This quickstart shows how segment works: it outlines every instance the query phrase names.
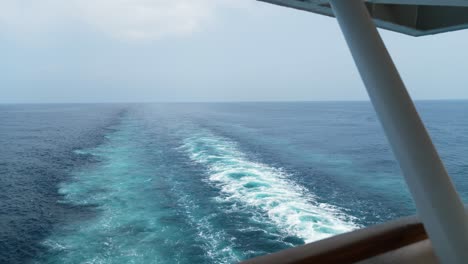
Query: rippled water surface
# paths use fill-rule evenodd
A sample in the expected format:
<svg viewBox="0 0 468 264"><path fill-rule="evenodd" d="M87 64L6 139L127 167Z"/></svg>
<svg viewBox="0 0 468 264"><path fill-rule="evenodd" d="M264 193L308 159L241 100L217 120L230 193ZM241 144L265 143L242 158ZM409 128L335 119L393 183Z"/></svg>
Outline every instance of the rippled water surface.
<svg viewBox="0 0 468 264"><path fill-rule="evenodd" d="M414 207L369 102L332 103L319 103L130 104L74 105L0 105L0 256L1 263L229 263L295 246L402 216L414 214ZM418 107L463 199L468 202L468 163L465 159L468 149L468 101L419 102Z"/></svg>

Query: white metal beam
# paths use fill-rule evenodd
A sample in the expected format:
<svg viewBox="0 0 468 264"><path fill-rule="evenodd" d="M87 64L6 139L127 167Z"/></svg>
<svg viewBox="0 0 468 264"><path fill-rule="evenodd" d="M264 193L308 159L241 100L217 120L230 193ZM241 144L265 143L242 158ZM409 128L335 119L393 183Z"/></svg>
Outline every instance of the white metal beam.
<svg viewBox="0 0 468 264"><path fill-rule="evenodd" d="M422 122L398 72L362 0L329 0L369 95L404 175L416 205L420 217L432 242L435 252L442 262L448 264L459 264L468 263L468 220L461 200L457 193L435 148Z"/></svg>

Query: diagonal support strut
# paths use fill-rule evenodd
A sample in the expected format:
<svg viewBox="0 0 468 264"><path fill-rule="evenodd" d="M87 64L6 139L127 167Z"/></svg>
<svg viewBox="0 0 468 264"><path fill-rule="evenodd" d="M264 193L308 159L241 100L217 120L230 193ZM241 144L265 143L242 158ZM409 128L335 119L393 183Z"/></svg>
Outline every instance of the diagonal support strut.
<svg viewBox="0 0 468 264"><path fill-rule="evenodd" d="M371 100L390 143L394 154L399 163L408 186L416 205L417 210L432 243L436 254L443 264L460 264L468 262L468 219L465 213L463 204L442 162L399 74L362 0L330 0L331 5Z"/></svg>

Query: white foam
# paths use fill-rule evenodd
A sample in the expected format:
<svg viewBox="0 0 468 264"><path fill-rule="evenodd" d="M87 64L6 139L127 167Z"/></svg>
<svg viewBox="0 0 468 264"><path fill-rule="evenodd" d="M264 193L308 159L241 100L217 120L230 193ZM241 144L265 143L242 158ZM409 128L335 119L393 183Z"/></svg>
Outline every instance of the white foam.
<svg viewBox="0 0 468 264"><path fill-rule="evenodd" d="M241 152L235 143L224 138L214 136L208 133L193 136L186 139L182 147L190 156L192 160L207 167L209 171L208 181L216 185L221 191L220 201L240 202L256 211L267 215L268 219L288 235L293 235L301 238L308 243L334 235L353 230L359 227L354 221L353 217L344 213L342 209L325 203L319 203L311 193L291 180L289 175L282 170L261 163L250 161L245 154Z"/></svg>

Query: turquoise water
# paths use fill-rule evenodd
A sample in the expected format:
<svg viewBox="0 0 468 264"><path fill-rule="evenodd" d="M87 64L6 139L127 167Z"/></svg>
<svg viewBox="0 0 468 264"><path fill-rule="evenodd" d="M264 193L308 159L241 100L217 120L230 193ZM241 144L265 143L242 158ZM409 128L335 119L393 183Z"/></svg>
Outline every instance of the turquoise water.
<svg viewBox="0 0 468 264"><path fill-rule="evenodd" d="M181 136L181 146L174 149L207 169L202 177L181 179L185 173L164 156L162 142L155 141L140 120L135 120L125 114L116 126L111 127L111 132L105 135L106 142L94 148L74 151L79 155L90 155L99 160L98 164L75 171L69 180L59 184L58 192L64 196L59 202L82 206L94 206L98 216L62 227L42 243L50 250L37 263L45 262L52 263L137 263L204 262L231 263L243 259L246 253L237 249L236 238L225 232L215 219L226 211L242 213L248 211L253 217L248 221L256 224L251 226L247 225L238 231L247 233L262 232L266 235L275 235L269 239L290 247L297 243L309 242L355 229L359 226L353 223L352 216L347 215L334 206L318 202L302 187L289 180L289 175L280 169L252 161L236 147L235 143L214 135L209 132L190 134L185 138ZM214 210L202 207L193 199L203 199L203 193L193 193L191 186L187 186L187 180L194 184L204 184L213 188L214 197L208 198L211 206L221 207L225 210ZM195 241L193 246L187 245L188 239ZM259 254L253 250L250 254ZM196 130L190 126L189 131Z"/></svg>
<svg viewBox="0 0 468 264"><path fill-rule="evenodd" d="M292 247L402 216L415 213L414 206L369 103L278 103L274 104L178 104L83 106L78 105L13 107L4 107L0 116L7 129L2 131L4 148L1 153L2 198L0 222L6 229L0 233L0 261L6 263L230 263ZM468 124L464 117L468 107L462 102L427 103L419 106L445 162L463 198L468 198L466 175L468 168L462 157L468 150L462 143L467 139ZM448 113L453 117L450 121L444 121Z"/></svg>
<svg viewBox="0 0 468 264"><path fill-rule="evenodd" d="M141 132L141 127L134 121L123 119L119 125L112 127L113 131L106 135L107 142L93 149L75 151L80 155L92 155L101 162L97 165L80 169L73 173L70 180L59 185L59 193L65 196L60 202L78 205L94 205L98 213L96 217L65 226L43 242L51 250L44 259L46 262L59 263L140 263L169 261L175 257L169 253L177 244L177 239L173 239L175 234L188 237L195 236L178 224L180 220L172 210L170 203L177 203L178 198L169 193L171 186L166 182L167 172L147 157L145 145L147 135ZM150 152L152 158L162 156L156 145Z"/></svg>

